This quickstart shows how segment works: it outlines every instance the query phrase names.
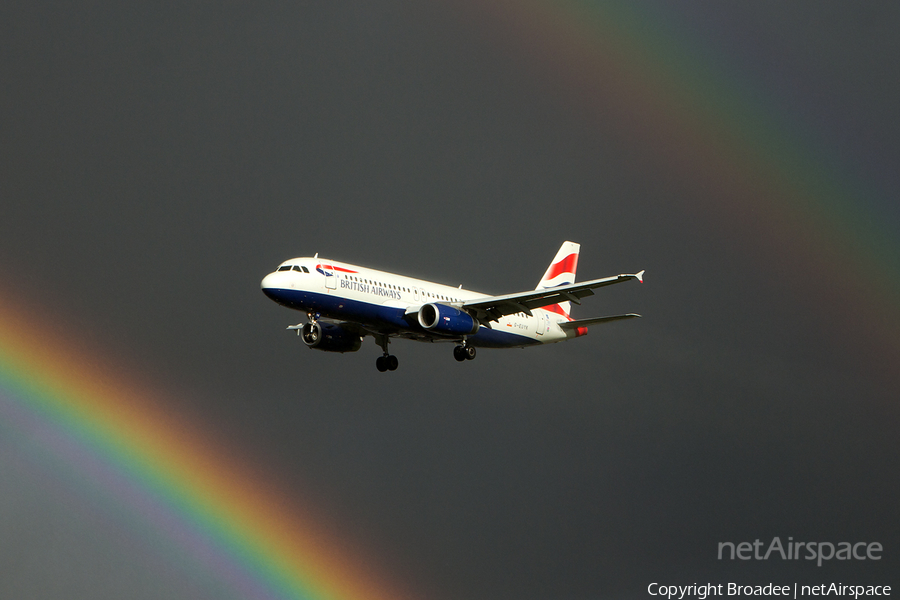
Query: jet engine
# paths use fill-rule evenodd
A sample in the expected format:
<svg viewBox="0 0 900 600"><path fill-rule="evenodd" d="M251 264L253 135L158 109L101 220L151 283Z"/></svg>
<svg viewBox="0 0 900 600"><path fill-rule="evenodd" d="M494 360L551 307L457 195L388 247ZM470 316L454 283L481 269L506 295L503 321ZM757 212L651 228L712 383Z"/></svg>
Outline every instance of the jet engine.
<svg viewBox="0 0 900 600"><path fill-rule="evenodd" d="M469 314L452 306L438 303L430 303L422 306L418 312L418 322L425 329L435 333L446 335L466 335L475 334L479 328L479 323Z"/></svg>
<svg viewBox="0 0 900 600"><path fill-rule="evenodd" d="M338 324L320 321L305 323L301 330L301 337L304 343L310 348L330 352L354 352L360 349L361 339L357 332L346 329Z"/></svg>

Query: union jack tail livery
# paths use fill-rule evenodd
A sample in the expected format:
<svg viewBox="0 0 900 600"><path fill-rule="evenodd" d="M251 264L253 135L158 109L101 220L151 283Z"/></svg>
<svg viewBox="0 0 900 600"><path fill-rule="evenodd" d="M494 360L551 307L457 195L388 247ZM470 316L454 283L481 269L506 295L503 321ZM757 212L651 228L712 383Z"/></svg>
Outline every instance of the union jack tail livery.
<svg viewBox="0 0 900 600"><path fill-rule="evenodd" d="M457 362L475 358L476 348L517 348L563 341L584 335L588 326L641 316L633 313L576 320L569 316L572 302L579 304L597 288L634 279L642 281L644 271L575 283L580 244L568 241L563 243L535 290L495 296L334 261L313 256L287 260L261 281L262 291L277 304L306 313L308 322L287 327L295 331L309 348L330 352L356 352L367 335L373 337L384 353L375 361L379 371L396 370L400 361L388 352L390 339L403 338L418 341L455 343L453 354Z"/></svg>

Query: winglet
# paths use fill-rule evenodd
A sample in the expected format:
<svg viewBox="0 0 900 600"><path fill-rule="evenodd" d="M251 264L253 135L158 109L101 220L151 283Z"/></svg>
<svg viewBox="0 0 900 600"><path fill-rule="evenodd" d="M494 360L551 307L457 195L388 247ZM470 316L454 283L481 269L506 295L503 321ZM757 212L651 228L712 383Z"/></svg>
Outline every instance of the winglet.
<svg viewBox="0 0 900 600"><path fill-rule="evenodd" d="M643 283L643 277L645 270L641 270L640 272L636 273L636 277L639 281L639 282Z"/></svg>

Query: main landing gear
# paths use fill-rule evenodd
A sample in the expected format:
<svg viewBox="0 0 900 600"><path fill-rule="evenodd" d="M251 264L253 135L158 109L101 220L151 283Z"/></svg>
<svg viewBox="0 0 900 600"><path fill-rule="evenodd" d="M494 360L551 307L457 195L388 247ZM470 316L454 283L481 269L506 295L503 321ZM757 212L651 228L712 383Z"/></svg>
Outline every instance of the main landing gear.
<svg viewBox="0 0 900 600"><path fill-rule="evenodd" d="M375 336L376 342L383 350L383 355L376 359L376 367L379 372L393 371L397 369L399 365L399 361L397 357L389 353L388 346L390 340L389 336L379 334ZM476 348L463 342L459 345L455 346L453 350L453 355L456 360L460 362L474 359L476 355Z"/></svg>
<svg viewBox="0 0 900 600"><path fill-rule="evenodd" d="M383 351L384 355L376 359L376 367L379 372L392 371L396 370L399 365L399 361L397 357L389 354L388 350L389 338L387 335L376 336L376 341Z"/></svg>
<svg viewBox="0 0 900 600"><path fill-rule="evenodd" d="M393 355L386 354L376 359L376 366L379 372L384 372L389 370L393 371L397 369L399 364L398 358Z"/></svg>
<svg viewBox="0 0 900 600"><path fill-rule="evenodd" d="M476 355L476 351L475 347L465 344L454 347L453 353L454 357L457 361L461 362L465 360L470 360L474 359Z"/></svg>

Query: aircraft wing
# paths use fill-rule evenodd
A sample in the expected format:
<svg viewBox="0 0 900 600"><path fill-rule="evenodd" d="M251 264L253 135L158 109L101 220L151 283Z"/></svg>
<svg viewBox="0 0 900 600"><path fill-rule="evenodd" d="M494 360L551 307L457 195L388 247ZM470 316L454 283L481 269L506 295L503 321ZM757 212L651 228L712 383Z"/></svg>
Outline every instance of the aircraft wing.
<svg viewBox="0 0 900 600"><path fill-rule="evenodd" d="M644 271L633 274L621 274L617 276L560 286L556 287L500 296L493 296L477 299L463 303L461 307L475 313L478 319L484 322L495 321L503 316L519 312L523 312L531 316L531 309L533 309L568 301L581 304L580 299L592 295L594 289L634 279L642 282Z"/></svg>

